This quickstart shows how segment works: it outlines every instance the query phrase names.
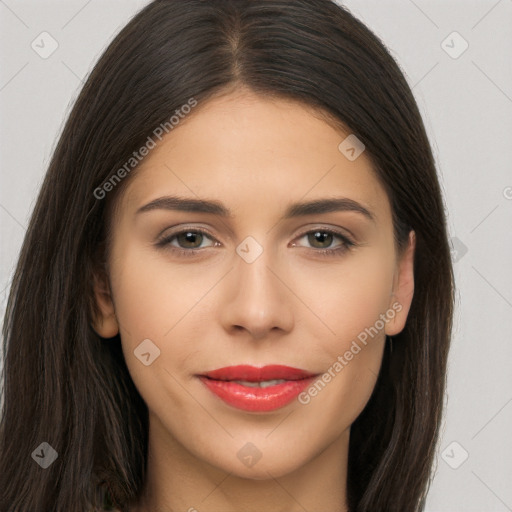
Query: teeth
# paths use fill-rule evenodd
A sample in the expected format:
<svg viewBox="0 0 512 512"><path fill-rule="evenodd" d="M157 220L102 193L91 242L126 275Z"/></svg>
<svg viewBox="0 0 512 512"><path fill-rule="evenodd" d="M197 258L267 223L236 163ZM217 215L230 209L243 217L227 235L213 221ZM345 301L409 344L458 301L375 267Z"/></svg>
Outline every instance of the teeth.
<svg viewBox="0 0 512 512"><path fill-rule="evenodd" d="M280 379L276 380L270 380L258 382L252 382L241 380L237 380L231 381L248 387L259 387L264 388L287 382L285 379Z"/></svg>

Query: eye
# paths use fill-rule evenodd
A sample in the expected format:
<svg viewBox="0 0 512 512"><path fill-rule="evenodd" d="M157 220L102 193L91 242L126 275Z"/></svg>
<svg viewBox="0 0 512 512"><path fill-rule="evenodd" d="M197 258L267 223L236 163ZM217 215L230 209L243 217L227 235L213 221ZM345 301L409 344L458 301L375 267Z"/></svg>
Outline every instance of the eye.
<svg viewBox="0 0 512 512"><path fill-rule="evenodd" d="M298 240L306 239L313 249L315 249L314 252L322 256L334 256L345 252L355 246L355 242L345 235L336 231L322 228L320 228L304 233ZM334 246L331 246L337 238L341 242Z"/></svg>
<svg viewBox="0 0 512 512"><path fill-rule="evenodd" d="M214 240L206 231L195 228L193 229L185 229L175 233L167 235L157 241L156 245L159 247L165 247L180 254L189 255L193 255L196 250L218 245L218 242L211 243L208 245L202 245L203 242L207 240Z"/></svg>

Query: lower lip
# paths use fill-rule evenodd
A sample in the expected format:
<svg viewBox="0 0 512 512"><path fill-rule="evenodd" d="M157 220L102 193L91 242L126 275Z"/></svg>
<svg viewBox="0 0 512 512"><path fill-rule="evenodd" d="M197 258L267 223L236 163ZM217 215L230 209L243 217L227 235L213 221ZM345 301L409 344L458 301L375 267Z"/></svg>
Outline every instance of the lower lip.
<svg viewBox="0 0 512 512"><path fill-rule="evenodd" d="M316 377L312 377L298 380L293 380L265 388L245 386L235 382L210 379L200 375L200 380L204 383L209 390L229 405L242 410L256 412L266 412L275 410L285 406L295 399L305 388L307 388Z"/></svg>

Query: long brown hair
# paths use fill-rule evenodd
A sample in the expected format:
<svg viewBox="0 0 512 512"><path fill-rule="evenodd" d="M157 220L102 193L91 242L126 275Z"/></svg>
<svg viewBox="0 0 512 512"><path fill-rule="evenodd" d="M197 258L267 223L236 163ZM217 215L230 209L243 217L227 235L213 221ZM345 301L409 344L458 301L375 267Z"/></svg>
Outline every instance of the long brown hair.
<svg viewBox="0 0 512 512"><path fill-rule="evenodd" d="M3 329L4 362L0 432L0 510L14 512L86 512L103 507L100 489L106 488L120 507L135 501L144 483L148 432L147 408L132 381L122 355L120 339L103 340L90 328L95 309L92 284L95 273L104 266L108 252L110 216L122 189L136 172L136 168L101 199L97 193L164 122L193 97L199 103L240 84L257 93L297 100L322 112L349 128L364 144L375 171L387 191L392 208L397 247L404 248L410 229L416 232L415 293L404 330L387 346L375 390L363 412L351 427L348 476L348 501L351 512L421 511L428 488L441 419L447 355L451 336L454 285L443 203L431 148L414 97L401 71L382 42L346 9L329 0L155 0L142 9L110 44L90 74L72 110L53 155L29 225L11 287ZM51 466L43 470L30 456L45 441L59 454Z"/></svg>

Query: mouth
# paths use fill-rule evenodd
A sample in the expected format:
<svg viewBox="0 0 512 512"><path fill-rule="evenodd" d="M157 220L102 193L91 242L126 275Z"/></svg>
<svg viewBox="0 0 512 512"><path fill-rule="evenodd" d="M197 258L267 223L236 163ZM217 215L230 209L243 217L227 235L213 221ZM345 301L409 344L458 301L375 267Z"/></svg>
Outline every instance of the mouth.
<svg viewBox="0 0 512 512"><path fill-rule="evenodd" d="M221 368L202 374L198 376L208 390L229 405L242 410L254 412L266 412L275 410L287 405L303 391L319 375L301 369L279 365L270 365L262 367L257 367L246 365L241 365Z"/></svg>

